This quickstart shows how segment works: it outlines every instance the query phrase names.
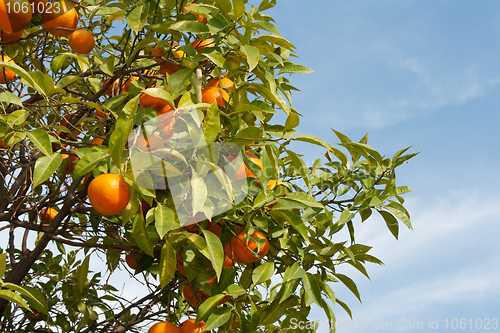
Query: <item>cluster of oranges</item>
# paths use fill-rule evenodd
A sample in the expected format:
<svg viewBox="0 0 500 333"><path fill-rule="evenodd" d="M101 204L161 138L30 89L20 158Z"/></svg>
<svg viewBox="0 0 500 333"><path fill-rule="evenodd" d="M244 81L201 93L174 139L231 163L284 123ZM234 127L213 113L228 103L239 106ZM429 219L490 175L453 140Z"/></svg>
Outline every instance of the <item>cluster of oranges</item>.
<svg viewBox="0 0 500 333"><path fill-rule="evenodd" d="M195 323L195 319L188 319L178 326L172 323L168 322L159 322L153 325L148 331L148 333L208 333L204 330L205 324L202 320L201 322Z"/></svg>
<svg viewBox="0 0 500 333"><path fill-rule="evenodd" d="M95 46L95 40L92 34L86 30L76 30L79 20L79 15L71 0L55 0L51 3L46 0L0 0L0 41L6 46L14 45L23 38L24 30L29 23L34 15L41 15L41 20L44 28L52 35L58 37L68 37L68 41L71 48L74 52L85 54L90 53ZM0 65L0 83L3 84L13 81L16 74L12 70L4 68ZM9 57L3 54L0 61L11 62L15 62Z"/></svg>

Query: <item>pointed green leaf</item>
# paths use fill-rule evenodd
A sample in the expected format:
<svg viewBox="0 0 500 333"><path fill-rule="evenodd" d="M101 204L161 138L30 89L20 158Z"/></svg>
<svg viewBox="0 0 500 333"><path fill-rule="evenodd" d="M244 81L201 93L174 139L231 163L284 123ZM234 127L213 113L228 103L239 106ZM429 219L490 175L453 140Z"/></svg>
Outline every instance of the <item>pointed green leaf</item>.
<svg viewBox="0 0 500 333"><path fill-rule="evenodd" d="M218 294L211 297L210 297L201 304L198 309L197 317L197 321L201 321L206 319L214 310L219 304L226 295L222 294Z"/></svg>
<svg viewBox="0 0 500 333"><path fill-rule="evenodd" d="M183 233L196 247L206 258L210 259L210 255L208 251L207 246L205 239L197 234L188 232Z"/></svg>
<svg viewBox="0 0 500 333"><path fill-rule="evenodd" d="M335 277L339 279L342 283L348 287L351 291L358 299L361 303L361 300L359 292L356 285L353 280L346 276L347 275L340 274L336 273L338 274L333 274Z"/></svg>
<svg viewBox="0 0 500 333"><path fill-rule="evenodd" d="M17 105L19 106L23 106L23 105L19 97L10 92L1 92L0 95L0 102L4 102Z"/></svg>
<svg viewBox="0 0 500 333"><path fill-rule="evenodd" d="M242 52L244 53L247 58L247 62L249 67L250 72L258 65L260 56L258 48L253 46L247 45L242 45L241 48Z"/></svg>
<svg viewBox="0 0 500 333"><path fill-rule="evenodd" d="M304 66L292 64L293 65L287 65L281 68L278 74L288 73L297 74L309 74L315 71Z"/></svg>
<svg viewBox="0 0 500 333"><path fill-rule="evenodd" d="M264 282L270 279L274 274L275 267L273 262L267 262L263 264L254 269L253 273L252 271L252 276L253 286L255 286L260 283Z"/></svg>
<svg viewBox="0 0 500 333"><path fill-rule="evenodd" d="M206 230L202 230L205 237L210 260L215 271L218 278L220 278L225 258L225 256L222 244L219 238L213 232Z"/></svg>
<svg viewBox="0 0 500 333"><path fill-rule="evenodd" d="M133 31L137 33L138 32L143 29L147 22L149 11L149 2L144 3L146 4L140 4L129 13L126 18L127 24Z"/></svg>
<svg viewBox="0 0 500 333"><path fill-rule="evenodd" d="M81 158L78 161L73 172L74 177L77 178L85 175L91 172L101 161L109 156L109 154L102 152L91 152L86 154Z"/></svg>
<svg viewBox="0 0 500 333"><path fill-rule="evenodd" d="M177 255L173 246L172 242L166 242L163 246L161 251L160 270L160 284L162 288L165 288L174 276L176 270L177 260Z"/></svg>
<svg viewBox="0 0 500 333"><path fill-rule="evenodd" d="M5 273L6 269L6 253L2 253L1 255L0 253L0 280L2 279Z"/></svg>
<svg viewBox="0 0 500 333"><path fill-rule="evenodd" d="M149 238L144 219L142 214L137 214L137 215L133 223L132 233L137 245L147 254L154 258L154 246Z"/></svg>
<svg viewBox="0 0 500 333"><path fill-rule="evenodd" d="M23 307L29 311L32 312L32 311L23 299L17 294L12 291L8 290L0 290L0 297L16 304Z"/></svg>
<svg viewBox="0 0 500 333"><path fill-rule="evenodd" d="M170 77L168 86L169 92L173 98L175 98L183 94L186 90L187 86L191 83L191 79L194 74L192 69L186 68L188 69L182 69L173 73Z"/></svg>
<svg viewBox="0 0 500 333"><path fill-rule="evenodd" d="M76 273L76 276L80 293L83 293L84 288L86 283L87 283L87 277L89 269L89 264L90 256L86 256L86 257L78 269Z"/></svg>
<svg viewBox="0 0 500 333"><path fill-rule="evenodd" d="M223 308L218 308L213 311L213 313L209 315L208 319L205 324L204 331L205 332L213 330L220 327L226 323L230 318L231 317L231 313L230 309L226 307L221 307Z"/></svg>
<svg viewBox="0 0 500 333"><path fill-rule="evenodd" d="M344 210L341 214L341 215L338 221L337 222L338 225L342 225L350 221L355 217L355 213L353 213L347 210Z"/></svg>
<svg viewBox="0 0 500 333"><path fill-rule="evenodd" d="M308 306L312 304L312 302L313 302L321 306L321 290L315 277L315 276L310 273L306 273L305 277L303 279L303 284L305 292L308 297L308 303L305 304Z"/></svg>
<svg viewBox="0 0 500 333"><path fill-rule="evenodd" d="M200 33L206 33L210 32L206 24L195 21L180 21L175 23L170 26L170 29L182 32L190 32L199 34Z"/></svg>
<svg viewBox="0 0 500 333"><path fill-rule="evenodd" d="M171 230L176 229L181 227L179 223L176 219L175 212L169 207L160 204L156 207L155 214L155 226L158 233L161 239Z"/></svg>
<svg viewBox="0 0 500 333"><path fill-rule="evenodd" d="M33 187L36 187L48 179L54 174L61 164L63 160L62 154L55 153L50 156L44 156L39 158L35 163L33 178Z"/></svg>
<svg viewBox="0 0 500 333"><path fill-rule="evenodd" d="M283 282L286 282L291 280L303 278L306 272L305 271L299 264L300 263L296 262L293 265L288 267L285 271L284 277L283 278Z"/></svg>

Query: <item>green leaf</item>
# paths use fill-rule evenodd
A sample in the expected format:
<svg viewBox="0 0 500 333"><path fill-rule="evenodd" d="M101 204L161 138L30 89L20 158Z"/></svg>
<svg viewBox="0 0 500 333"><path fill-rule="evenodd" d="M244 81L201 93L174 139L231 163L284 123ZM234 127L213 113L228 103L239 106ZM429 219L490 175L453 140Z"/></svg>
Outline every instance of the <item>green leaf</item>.
<svg viewBox="0 0 500 333"><path fill-rule="evenodd" d="M298 262L296 262L291 266L287 267L283 278L283 282L286 282L291 280L303 278L306 273L304 269L300 266Z"/></svg>
<svg viewBox="0 0 500 333"><path fill-rule="evenodd" d="M48 179L54 174L61 164L63 160L62 154L55 153L50 156L44 156L39 158L35 163L33 178L33 187L36 187Z"/></svg>
<svg viewBox="0 0 500 333"><path fill-rule="evenodd" d="M12 62L9 62L1 61L2 59L0 56L0 66L6 68L10 69L20 76L25 84L39 92L43 95L44 95L43 89L34 81L30 74L21 67L16 64Z"/></svg>
<svg viewBox="0 0 500 333"><path fill-rule="evenodd" d="M270 279L274 274L275 267L273 262L266 262L253 270L252 275L253 286L255 286L260 283L264 282Z"/></svg>
<svg viewBox="0 0 500 333"><path fill-rule="evenodd" d="M359 292L356 285L353 280L346 276L342 274L337 274L339 273L333 275L340 280L343 284L347 286L350 291L357 297L361 304L361 300Z"/></svg>
<svg viewBox="0 0 500 333"><path fill-rule="evenodd" d="M384 219L388 228L395 238L398 239L399 229L399 225L397 220L391 213L384 211L378 211L379 213Z"/></svg>
<svg viewBox="0 0 500 333"><path fill-rule="evenodd" d="M18 304L18 305L23 307L29 311L32 312L32 311L23 299L17 294L12 291L8 290L0 290L0 298L2 298L14 303Z"/></svg>
<svg viewBox="0 0 500 333"><path fill-rule="evenodd" d="M0 253L0 280L2 279L5 273L6 269L6 253L2 253L1 255Z"/></svg>
<svg viewBox="0 0 500 333"><path fill-rule="evenodd" d="M109 140L109 148L111 156L115 165L119 168L121 168L122 158L124 148L128 140L128 137L132 129L133 123L133 119L124 119L125 115L121 113L116 123L115 128L112 133Z"/></svg>
<svg viewBox="0 0 500 333"><path fill-rule="evenodd" d="M166 242L163 246L161 251L160 270L160 284L162 288L165 288L174 276L176 270L177 260L176 253L174 248L172 242Z"/></svg>
<svg viewBox="0 0 500 333"><path fill-rule="evenodd" d="M21 125L25 122L29 115L29 112L25 110L16 110L9 115L7 120L8 124L14 127L17 126Z"/></svg>
<svg viewBox="0 0 500 333"><path fill-rule="evenodd" d="M173 98L175 98L183 94L186 90L187 86L191 83L191 79L194 74L192 69L186 68L187 69L182 69L174 73L170 77L168 86L169 92Z"/></svg>
<svg viewBox="0 0 500 333"><path fill-rule="evenodd" d="M200 34L201 33L209 33L209 30L206 24L195 21L180 21L175 23L170 26L170 29L182 32L188 32Z"/></svg>
<svg viewBox="0 0 500 333"><path fill-rule="evenodd" d="M290 224L305 240L309 242L308 230L303 221L301 217L293 212L288 210L283 210L281 211L275 211L277 212L275 213L280 215L287 220Z"/></svg>
<svg viewBox="0 0 500 333"><path fill-rule="evenodd" d="M50 65L53 72L55 73L59 72L66 63L67 56L65 55L58 55L52 60Z"/></svg>
<svg viewBox="0 0 500 333"><path fill-rule="evenodd" d="M23 106L23 105L19 97L10 92L0 92L0 102L4 102L21 106Z"/></svg>
<svg viewBox="0 0 500 333"><path fill-rule="evenodd" d="M280 303L277 299L273 302L261 312L261 316L260 325L269 325L275 322L284 315L286 310L298 304L295 296L291 296L284 301Z"/></svg>
<svg viewBox="0 0 500 333"><path fill-rule="evenodd" d="M242 45L241 48L242 52L244 53L247 58L247 62L249 67L250 72L258 65L260 56L258 48L253 46L247 45Z"/></svg>
<svg viewBox="0 0 500 333"><path fill-rule="evenodd" d="M310 176L309 170L306 165L304 161L298 155L292 151L288 150L286 150L287 155L288 154L292 161L293 167L298 170L298 172L308 187L309 193L312 193L311 181Z"/></svg>
<svg viewBox="0 0 500 333"><path fill-rule="evenodd" d="M193 200L192 205L193 215L194 215L201 211L205 202L206 202L208 193L207 186L203 178L196 173L195 170L192 170L191 188L192 192L192 198Z"/></svg>
<svg viewBox="0 0 500 333"><path fill-rule="evenodd" d="M291 129L296 128L299 124L300 120L298 115L295 113L290 113L287 118L286 121L285 126L283 131L284 133Z"/></svg>
<svg viewBox="0 0 500 333"><path fill-rule="evenodd" d="M40 311L41 313L48 314L48 307L47 300L44 294L39 290L33 287L25 286L22 288L30 294L24 294L26 297L26 299L31 306L36 310Z"/></svg>
<svg viewBox="0 0 500 333"><path fill-rule="evenodd" d="M103 152L91 152L86 154L81 158L78 161L75 167L73 174L75 178L83 176L89 173L104 159L110 155Z"/></svg>
<svg viewBox="0 0 500 333"><path fill-rule="evenodd" d="M206 242L210 260L218 278L220 278L225 258L225 255L222 244L218 236L211 232L207 230L202 230L205 237Z"/></svg>
<svg viewBox="0 0 500 333"><path fill-rule="evenodd" d="M69 76L64 76L61 80L60 79L56 85L57 88L64 88L69 86L72 84L83 80L80 76L76 76L68 75Z"/></svg>
<svg viewBox="0 0 500 333"><path fill-rule="evenodd" d="M87 277L89 269L89 264L90 256L86 256L86 257L76 272L76 276L80 293L83 293L84 288L87 281Z"/></svg>
<svg viewBox="0 0 500 333"><path fill-rule="evenodd" d="M135 8L128 14L126 19L127 23L128 26L136 33L143 29L147 22L149 11L149 2L146 2L146 4L140 4Z"/></svg>
<svg viewBox="0 0 500 333"><path fill-rule="evenodd" d="M212 314L209 315L208 319L205 324L204 331L205 332L213 330L223 325L229 320L231 316L231 312L229 308L225 307L221 307L214 310Z"/></svg>
<svg viewBox="0 0 500 333"><path fill-rule="evenodd" d="M348 306L343 302L337 298L336 299L335 301L347 312L351 319L352 319L352 313Z"/></svg>
<svg viewBox="0 0 500 333"><path fill-rule="evenodd" d="M297 74L309 74L315 71L304 66L292 64L293 65L286 65L280 69L279 73L278 74L288 73Z"/></svg>
<svg viewBox="0 0 500 333"><path fill-rule="evenodd" d="M52 148L50 139L48 134L45 130L41 129L38 129L34 130L27 133L28 137L33 144L46 156L48 156L52 155Z"/></svg>
<svg viewBox="0 0 500 333"><path fill-rule="evenodd" d="M338 225L342 225L350 221L355 217L355 213L353 213L347 210L344 210L341 214L341 215L338 221L337 222Z"/></svg>
<svg viewBox="0 0 500 333"><path fill-rule="evenodd" d="M150 241L143 216L142 214L138 214L134 220L133 224L132 233L137 245L147 254L154 258L154 244Z"/></svg>
<svg viewBox="0 0 500 333"><path fill-rule="evenodd" d="M161 239L171 230L176 229L181 227L179 223L176 219L175 212L170 207L159 204L158 205L155 210L155 225L157 232Z"/></svg>
<svg viewBox="0 0 500 333"><path fill-rule="evenodd" d="M410 229L412 229L412 225L411 224L409 215L405 208L400 204L396 202L391 202L391 203L383 207L388 210L393 214L400 220Z"/></svg>
<svg viewBox="0 0 500 333"><path fill-rule="evenodd" d="M306 295L307 296L309 301L305 305L310 306L313 302L321 306L321 301L322 299L321 294L321 290L315 276L310 273L306 273L305 277L303 279L303 284Z"/></svg>
<svg viewBox="0 0 500 333"><path fill-rule="evenodd" d="M197 234L188 232L186 231L184 234L196 247L206 258L210 259L210 255L208 251L207 246L205 239Z"/></svg>
<svg viewBox="0 0 500 333"><path fill-rule="evenodd" d="M205 118L203 122L203 132L205 136L205 140L207 145L215 141L220 130L220 115L219 110L217 106L217 103L213 103L208 109Z"/></svg>
<svg viewBox="0 0 500 333"><path fill-rule="evenodd" d="M218 294L211 297L210 297L201 304L198 309L197 316L197 320L200 321L205 320L214 310L219 304L225 296L224 294Z"/></svg>
<svg viewBox="0 0 500 333"><path fill-rule="evenodd" d="M296 201L306 205L310 207L324 209L324 206L320 203L313 197L310 195L306 193L300 192L295 192L288 194L285 199Z"/></svg>
<svg viewBox="0 0 500 333"><path fill-rule="evenodd" d="M205 56L210 60L217 66L221 68L225 68L226 64L226 59L222 55L216 54L212 54L207 53L203 54Z"/></svg>

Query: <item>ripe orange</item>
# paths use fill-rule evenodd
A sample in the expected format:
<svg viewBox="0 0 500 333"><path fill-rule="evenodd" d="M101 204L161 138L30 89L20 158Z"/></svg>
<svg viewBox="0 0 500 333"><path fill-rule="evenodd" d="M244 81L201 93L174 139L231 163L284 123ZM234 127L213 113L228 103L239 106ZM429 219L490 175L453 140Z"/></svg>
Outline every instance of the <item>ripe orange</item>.
<svg viewBox="0 0 500 333"><path fill-rule="evenodd" d="M100 137L93 139L91 142L91 146L100 145L102 145L104 140L103 138L98 138Z"/></svg>
<svg viewBox="0 0 500 333"><path fill-rule="evenodd" d="M216 87L209 87L202 90L202 102L205 103L211 104L215 102L221 107L225 106L224 100L225 101L229 103L229 94L224 90L220 88Z"/></svg>
<svg viewBox="0 0 500 333"><path fill-rule="evenodd" d="M168 322L161 322L154 324L148 331L148 333L182 333L182 331L175 324Z"/></svg>
<svg viewBox="0 0 500 333"><path fill-rule="evenodd" d="M8 146L10 145L5 145L4 140L1 140L0 143L0 149L2 149L2 150L10 147Z"/></svg>
<svg viewBox="0 0 500 333"><path fill-rule="evenodd" d="M198 22L202 23L207 24L207 18L197 13L193 12L192 12L196 17ZM197 4L192 3L185 6L186 7L197 6ZM190 12L185 8L184 11L186 12Z"/></svg>
<svg viewBox="0 0 500 333"><path fill-rule="evenodd" d="M124 210L128 203L130 198L130 191L127 183L123 178L116 174L110 173L102 174L92 180L88 188L88 197L93 208L100 213L104 215L115 215Z"/></svg>
<svg viewBox="0 0 500 333"><path fill-rule="evenodd" d="M253 177L256 178L253 172L248 168L244 162L238 167L238 168L235 173L233 180L237 180L249 177ZM253 163L258 165L263 171L263 166L262 162L257 158L257 156L252 153L248 152L245 152L245 155L247 155ZM233 156L229 156L228 158L231 162L235 163L237 157Z"/></svg>
<svg viewBox="0 0 500 333"><path fill-rule="evenodd" d="M123 84L123 91L128 92L129 90L130 84L135 80L139 80L139 77L135 76L131 77Z"/></svg>
<svg viewBox="0 0 500 333"><path fill-rule="evenodd" d="M39 216L42 225L50 225L51 222L55 217L58 213L54 208L45 208L41 210L40 209Z"/></svg>
<svg viewBox="0 0 500 333"><path fill-rule="evenodd" d="M209 331L204 331L205 323L206 322L201 321L197 323L195 323L195 319L189 319L185 321L179 326L179 327L182 333L204 333Z"/></svg>
<svg viewBox="0 0 500 333"><path fill-rule="evenodd" d="M138 264L136 260L133 255L129 253L129 254L126 255L125 260L127 264L131 269L135 270L137 268Z"/></svg>
<svg viewBox="0 0 500 333"><path fill-rule="evenodd" d="M173 110L173 107L165 100L161 98L157 97L155 97L146 93L142 93L140 97L140 102L141 106L146 107L150 107L154 109L158 114L162 114L167 112ZM154 94L155 90L159 90L162 88L150 88L146 90Z"/></svg>
<svg viewBox="0 0 500 333"><path fill-rule="evenodd" d="M186 301L194 308L198 308L200 304L204 302L208 297L204 292L194 287L192 283L188 282L186 282L183 289L183 295Z"/></svg>
<svg viewBox="0 0 500 333"><path fill-rule="evenodd" d="M89 31L85 30L75 30L69 37L69 44L72 50L77 53L84 54L88 54L94 49L95 45L95 40L93 35Z"/></svg>
<svg viewBox="0 0 500 333"><path fill-rule="evenodd" d="M208 226L207 226L206 230L208 230L215 234L219 239L222 233L222 228L220 224L216 223L209 222Z"/></svg>
<svg viewBox="0 0 500 333"><path fill-rule="evenodd" d="M100 109L96 109L94 113L95 116L99 119L104 119L106 118L106 114Z"/></svg>
<svg viewBox="0 0 500 333"><path fill-rule="evenodd" d="M9 69L2 66L0 66L0 84L4 84L13 81L16 74L15 72ZM9 57L5 55L0 56L0 61L9 62L14 63L14 61Z"/></svg>
<svg viewBox="0 0 500 333"><path fill-rule="evenodd" d="M30 4L31 4L32 14L35 15L41 14L45 11L46 3L47 5L47 0L29 0Z"/></svg>
<svg viewBox="0 0 500 333"><path fill-rule="evenodd" d="M162 59L165 54L165 51L160 47L159 47L156 45L152 51L151 54L152 55L159 56L152 59L157 62L161 62L165 59Z"/></svg>
<svg viewBox="0 0 500 333"><path fill-rule="evenodd" d="M0 30L0 41L2 42L6 42L15 41L11 43L2 44L5 46L11 46L17 44L18 42L17 40L23 37L23 30L21 30L17 32L11 33L6 31Z"/></svg>
<svg viewBox="0 0 500 333"><path fill-rule="evenodd" d="M229 243L227 243L224 247L225 254L229 257L234 259L235 262L240 263L249 263L257 261L263 258L267 253L269 249L269 243L266 236L260 231L256 231L251 235L249 239L245 240L244 232L242 229L237 235L232 237ZM259 238L265 240L265 244L260 249L256 256L253 251L258 250L258 245L251 238Z"/></svg>
<svg viewBox="0 0 500 333"><path fill-rule="evenodd" d="M183 68L180 67L169 63L165 63L165 64L160 65L159 73L162 74L169 73L167 74L171 75Z"/></svg>
<svg viewBox="0 0 500 333"><path fill-rule="evenodd" d="M183 264L184 261L182 256L184 251L183 251L182 247L179 252L178 252L176 257L177 259L176 269L181 275L186 276L185 270Z"/></svg>
<svg viewBox="0 0 500 333"><path fill-rule="evenodd" d="M215 78L214 78L207 82L205 89L215 87L222 87L223 89L232 90L233 86L234 86L234 82L228 78L226 77L221 78L223 79ZM220 86L219 84L220 82Z"/></svg>
<svg viewBox="0 0 500 333"><path fill-rule="evenodd" d="M202 39L198 39L194 41L191 44L196 50L198 52L207 47L215 47L215 41L214 41L210 39L200 40Z"/></svg>
<svg viewBox="0 0 500 333"><path fill-rule="evenodd" d="M31 20L32 16L32 11L31 6L28 0L0 0L0 29L11 33L15 33L21 31L28 25Z"/></svg>
<svg viewBox="0 0 500 333"><path fill-rule="evenodd" d="M76 10L71 3L64 0L55 0L52 4L51 8L47 7L45 11L42 15L42 22L44 29L51 30L49 29L60 28L76 29L78 22L78 14ZM70 35L74 31L68 30L57 29L52 31L49 31L49 33L55 36L66 36Z"/></svg>
<svg viewBox="0 0 500 333"><path fill-rule="evenodd" d="M65 173L68 174L69 174L74 170L75 166L75 160L76 162L79 158L80 157L71 155L63 154L62 154L63 158L63 160L69 157L69 160L67 165L65 169ZM75 150L77 149L76 147Z"/></svg>

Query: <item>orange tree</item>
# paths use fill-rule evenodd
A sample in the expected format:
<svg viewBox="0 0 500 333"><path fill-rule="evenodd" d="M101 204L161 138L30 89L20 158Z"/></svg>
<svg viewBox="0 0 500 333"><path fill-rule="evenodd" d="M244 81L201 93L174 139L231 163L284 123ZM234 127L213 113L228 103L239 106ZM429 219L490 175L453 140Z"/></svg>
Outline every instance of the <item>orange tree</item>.
<svg viewBox="0 0 500 333"><path fill-rule="evenodd" d="M183 0L97 1L54 1L0 0L0 101L2 113L0 117L0 228L2 241L0 259L0 324L2 331L107 332L144 332L155 324L153 332L172 332L192 326L222 332L277 332L294 322L306 320L314 302L323 309L333 325L334 317L328 299L350 312L348 307L333 293L342 283L360 299L354 280L338 272L337 265L349 264L368 277L365 263L382 263L369 254L370 246L355 243L355 221L365 221L374 212L384 219L390 232L397 238L400 221L412 228L402 195L409 189L396 185L395 169L413 156L404 149L387 158L368 145L366 136L357 143L335 131L340 143L334 145L312 135L296 133L300 113L291 106L291 91L296 90L287 78L290 73L308 74L310 70L292 62L296 49L278 30L265 11L276 4L271 0L252 6L245 0L203 0L193 4ZM111 275L124 274L126 269L150 289L141 299L126 299L107 281ZM319 146L325 153L310 166L292 148L295 141ZM182 143L185 137L202 140L210 155ZM163 168L138 170L136 163L149 159L160 161ZM273 116L278 113L286 114L285 124L273 123ZM198 176L209 170L215 172L210 181ZM182 323L189 316L197 321Z"/></svg>

